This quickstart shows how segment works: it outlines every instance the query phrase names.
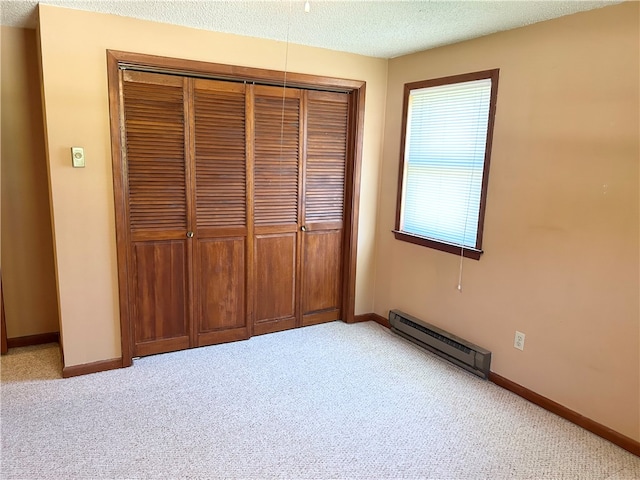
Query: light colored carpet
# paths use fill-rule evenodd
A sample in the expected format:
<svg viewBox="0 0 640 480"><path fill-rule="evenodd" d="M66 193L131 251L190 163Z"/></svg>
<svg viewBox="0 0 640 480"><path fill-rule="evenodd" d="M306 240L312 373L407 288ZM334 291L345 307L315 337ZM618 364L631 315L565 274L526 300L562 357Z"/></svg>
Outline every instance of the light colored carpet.
<svg viewBox="0 0 640 480"><path fill-rule="evenodd" d="M350 325L333 323L251 338L246 341L142 358L133 367L63 380L59 378L59 356L54 345L14 350L2 360L1 410L2 444L1 478L44 479L137 478L284 478L309 479L342 478L523 479L640 479L640 459L606 441L486 381L474 377L372 323Z"/></svg>

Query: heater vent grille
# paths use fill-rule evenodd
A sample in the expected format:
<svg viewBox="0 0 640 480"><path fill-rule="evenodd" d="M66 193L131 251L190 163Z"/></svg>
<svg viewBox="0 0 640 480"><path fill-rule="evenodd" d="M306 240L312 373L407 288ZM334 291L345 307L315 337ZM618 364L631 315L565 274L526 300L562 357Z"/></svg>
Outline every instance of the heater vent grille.
<svg viewBox="0 0 640 480"><path fill-rule="evenodd" d="M414 322L400 316L399 321L407 325L428 335L441 342L443 342L465 353L469 354L471 351L471 349L447 337Z"/></svg>
<svg viewBox="0 0 640 480"><path fill-rule="evenodd" d="M397 310L390 310L389 315L389 320L393 331L403 337L478 376L487 378L490 370L491 352L423 321Z"/></svg>

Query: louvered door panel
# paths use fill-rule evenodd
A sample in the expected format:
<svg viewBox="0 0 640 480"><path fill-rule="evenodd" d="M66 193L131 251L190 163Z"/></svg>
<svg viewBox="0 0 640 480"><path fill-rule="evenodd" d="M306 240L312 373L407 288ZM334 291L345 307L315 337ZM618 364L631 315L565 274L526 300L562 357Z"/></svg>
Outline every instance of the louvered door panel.
<svg viewBox="0 0 640 480"><path fill-rule="evenodd" d="M182 79L161 75L126 72L123 86L126 157L127 165L130 227L133 232L141 231L186 230L187 220L185 166L184 109L183 86Z"/></svg>
<svg viewBox="0 0 640 480"><path fill-rule="evenodd" d="M298 176L299 144L299 91L288 89L284 101L282 95L282 90L269 87L256 88L255 103L255 197L254 220L256 225L273 225L298 224Z"/></svg>
<svg viewBox="0 0 640 480"><path fill-rule="evenodd" d="M215 227L246 226L246 181L245 128L245 100L244 85L224 82L196 80L194 93L195 127L196 187L197 227Z"/></svg>
<svg viewBox="0 0 640 480"><path fill-rule="evenodd" d="M292 328L299 324L299 312L296 301L298 293L299 245L298 236L300 193L300 147L301 143L300 114L300 90L261 86L254 88L254 122L255 126L254 145L254 186L254 268L255 302L254 333L259 334Z"/></svg>
<svg viewBox="0 0 640 480"><path fill-rule="evenodd" d="M344 213L344 198L347 132L348 98L347 94L319 92L309 92L307 106L307 149L305 183L305 223L318 222L342 222Z"/></svg>
<svg viewBox="0 0 640 480"><path fill-rule="evenodd" d="M306 95L306 159L304 171L304 222L306 232L302 234L302 325L308 325L335 320L341 317L342 262L343 252L343 231L349 98L347 94L309 91Z"/></svg>
<svg viewBox="0 0 640 480"><path fill-rule="evenodd" d="M195 282L194 297L198 346L248 338L246 265L247 249L250 243L247 239L247 170L246 147L246 97L244 84L198 79L193 81L195 165L196 191L196 217L194 278Z"/></svg>
<svg viewBox="0 0 640 480"><path fill-rule="evenodd" d="M128 215L129 224L130 286L131 310L133 321L133 354L138 356L165 352L190 347L189 285L191 241L187 236L189 206L185 136L185 79L166 75L129 71L122 73L123 93L124 134Z"/></svg>

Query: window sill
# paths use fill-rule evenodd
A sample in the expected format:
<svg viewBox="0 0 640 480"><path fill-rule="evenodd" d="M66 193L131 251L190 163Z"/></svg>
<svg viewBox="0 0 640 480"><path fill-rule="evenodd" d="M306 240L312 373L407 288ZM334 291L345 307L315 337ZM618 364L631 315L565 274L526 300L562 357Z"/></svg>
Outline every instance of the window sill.
<svg viewBox="0 0 640 480"><path fill-rule="evenodd" d="M483 252L483 250L473 249L466 247L463 248L458 245L443 242L409 233L396 230L392 230L395 236L395 239L422 246L457 255L461 255L461 250L464 257L475 260L479 260Z"/></svg>

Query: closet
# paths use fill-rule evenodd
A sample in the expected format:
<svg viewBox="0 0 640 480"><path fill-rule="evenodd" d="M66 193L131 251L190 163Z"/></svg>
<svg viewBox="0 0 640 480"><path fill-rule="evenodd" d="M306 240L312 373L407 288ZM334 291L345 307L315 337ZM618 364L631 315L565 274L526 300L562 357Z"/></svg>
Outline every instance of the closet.
<svg viewBox="0 0 640 480"><path fill-rule="evenodd" d="M123 331L123 358L146 355L248 338L256 335L345 318L345 296L349 293L350 258L355 253L349 203L353 198L354 116L354 92L259 84L251 81L204 78L172 72L120 69L110 72L112 119L112 138L116 133L114 164L121 311Z"/></svg>

